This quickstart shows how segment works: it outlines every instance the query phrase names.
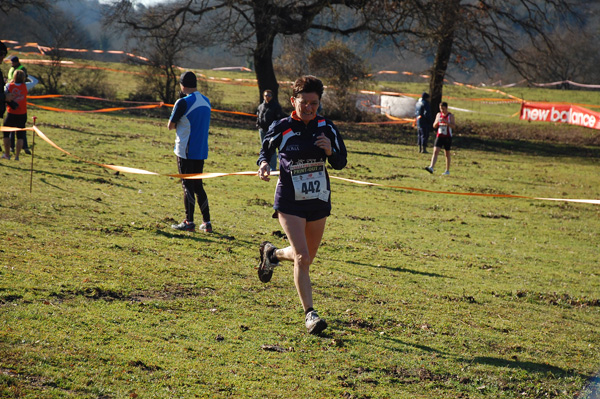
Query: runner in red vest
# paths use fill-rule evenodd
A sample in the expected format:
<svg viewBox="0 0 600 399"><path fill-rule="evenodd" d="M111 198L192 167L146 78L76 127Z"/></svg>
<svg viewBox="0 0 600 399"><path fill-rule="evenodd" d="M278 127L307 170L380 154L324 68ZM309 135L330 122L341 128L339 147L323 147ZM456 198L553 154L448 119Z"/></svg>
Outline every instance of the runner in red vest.
<svg viewBox="0 0 600 399"><path fill-rule="evenodd" d="M424 168L430 173L433 173L436 162L440 151L442 147L444 148L446 161L446 169L443 175L450 175L449 169L450 167L451 155L450 151L452 142L452 134L455 127L455 122L454 115L448 112L448 105L445 101L440 104L440 111L437 115L433 125L434 129L437 129L437 134L434 146L434 150L431 161L430 166Z"/></svg>

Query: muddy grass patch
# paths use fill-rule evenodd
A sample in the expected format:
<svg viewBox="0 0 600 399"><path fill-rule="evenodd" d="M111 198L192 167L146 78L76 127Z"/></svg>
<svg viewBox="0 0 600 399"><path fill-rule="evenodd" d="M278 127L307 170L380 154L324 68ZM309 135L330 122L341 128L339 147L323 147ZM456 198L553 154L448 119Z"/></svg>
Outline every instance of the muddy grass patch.
<svg viewBox="0 0 600 399"><path fill-rule="evenodd" d="M214 294L214 289L209 287L188 287L181 285L169 285L160 290L150 290L136 291L131 293L100 287L92 287L76 290L64 289L59 292L51 293L49 297L58 299L61 301L71 300L77 297L84 297L91 300L117 301L125 301L141 303L145 303L155 301L167 301L185 298L196 297L204 297Z"/></svg>
<svg viewBox="0 0 600 399"><path fill-rule="evenodd" d="M492 295L498 297L521 300L537 303L547 304L556 306L573 307L596 307L600 306L600 298L589 298L584 296L580 297L574 296L567 293L552 293L534 292L523 290L519 290L515 292L508 292L500 293L492 292Z"/></svg>

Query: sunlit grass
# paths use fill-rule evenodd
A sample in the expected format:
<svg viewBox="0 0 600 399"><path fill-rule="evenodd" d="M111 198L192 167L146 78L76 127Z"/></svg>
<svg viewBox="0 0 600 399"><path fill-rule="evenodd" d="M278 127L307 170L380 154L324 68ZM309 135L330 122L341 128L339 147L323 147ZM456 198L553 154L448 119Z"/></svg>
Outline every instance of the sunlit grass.
<svg viewBox="0 0 600 399"><path fill-rule="evenodd" d="M30 157L0 163L0 241L0 392L2 397L59 398L183 397L470 398L574 397L600 368L599 255L600 208L596 205L521 199L488 198L435 194L393 188L369 187L333 180L333 211L312 274L316 307L331 326L323 337L307 336L289 264L277 269L270 284L261 284L256 275L258 244L266 239L278 246L286 245L271 209L275 181L266 184L253 177L228 177L206 180L215 234L177 233L169 227L184 218L180 181L168 177L120 174L70 158L36 138L33 191L29 193ZM472 144L468 136L456 139L451 176L430 175L422 169L430 159L414 150L412 131L397 131L392 142L377 142L383 130L372 128L371 139L347 139L349 166L331 175L397 186L456 192L489 193L558 198L600 198L600 168L595 148L588 157L557 144L537 142L522 144L490 139ZM146 116L123 113L77 115L34 110L40 129L61 147L84 159L145 169L164 174L177 172L172 148L175 135L165 129L166 118L155 111ZM232 119L214 115L206 172L254 170L259 138L251 118ZM355 129L352 124L340 123L342 133Z"/></svg>

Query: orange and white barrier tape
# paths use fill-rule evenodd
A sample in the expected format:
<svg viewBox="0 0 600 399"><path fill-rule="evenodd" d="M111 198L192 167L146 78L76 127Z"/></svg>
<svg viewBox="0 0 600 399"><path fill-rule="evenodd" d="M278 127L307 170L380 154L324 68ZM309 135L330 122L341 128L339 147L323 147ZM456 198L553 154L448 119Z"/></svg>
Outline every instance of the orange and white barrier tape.
<svg viewBox="0 0 600 399"><path fill-rule="evenodd" d="M163 104L154 104L144 105L129 107L120 107L106 108L94 110L76 110L62 109L53 107L38 105L28 102L27 101L27 105L35 107L49 111L71 113L98 113L113 112L125 110L140 109L151 109L160 108Z"/></svg>
<svg viewBox="0 0 600 399"><path fill-rule="evenodd" d="M497 89L493 89L466 84L458 82L452 82L452 84L465 87L476 90L482 90L499 94L510 98L506 100L500 99L476 99L470 98L461 100L474 101L483 101L487 103L512 102L522 102L524 100ZM120 50L96 50L65 48L61 48L58 50L78 53L117 54L139 59L147 62L148 58ZM235 84L249 86L257 86L257 79L238 79L209 77L199 74L199 77L217 83ZM29 47L36 48L43 55L53 49L47 46L43 46L32 41L19 46L19 42L10 40L2 40L2 42L15 45L10 49L20 49L24 47ZM100 67L88 65L77 65L71 61L61 61L62 66L81 68L110 70L108 71L136 74L143 74L143 72L127 71ZM553 86L566 83L574 86L588 88L600 88L600 85L592 84L584 84L575 82L568 80L555 82L545 83L530 83L536 86L541 87ZM390 74L390 75L401 74L407 76L417 76L425 79L429 79L431 75L415 73L408 71L399 71L383 70L375 73L379 75ZM224 67L222 68L212 68L216 71L221 70L238 70L246 72L252 72L251 69L244 67ZM52 63L55 61L45 60L27 60L21 59L22 63ZM381 92L381 94L392 95L406 95L416 97L420 96L417 94L408 94L392 92ZM511 87L524 82L524 81L512 84L504 85L501 87ZM575 104L577 105L591 107L600 107L600 105L589 105ZM279 82L282 84L290 84L293 82ZM185 68L177 66L178 69L184 70ZM448 80L444 79L444 83L450 83Z"/></svg>
<svg viewBox="0 0 600 399"><path fill-rule="evenodd" d="M159 174L159 173L131 167L99 163L97 162L86 160L71 153L61 148L46 136L40 129L35 126L31 128L27 128L24 130L33 130L39 137L58 150L66 154L83 162L120 172L132 174L139 174L148 175L163 176L186 179L206 179L226 176L231 175L256 175L257 171L251 172L214 173L186 174ZM9 128L10 131L19 129Z"/></svg>
<svg viewBox="0 0 600 399"><path fill-rule="evenodd" d="M92 110L75 110L52 107L40 105L29 102L26 103L29 106L55 112L74 113L99 113L114 112L126 110L143 109L152 109L164 107L173 107L173 104L157 103L136 102L128 101L121 101L125 103L133 103L144 104L130 107L115 107ZM29 96L29 99L44 99L65 97L87 99L101 101L114 101L101 98L85 96L50 95L41 95L39 96ZM212 109L211 112L224 113L252 117L256 118L256 114L245 113L245 112Z"/></svg>
<svg viewBox="0 0 600 399"><path fill-rule="evenodd" d="M409 191L415 191L438 194L486 197L509 198L528 199L539 200L560 201L584 203L595 204L600 205L600 200L588 199L581 199L547 198L523 196L506 194L471 193L459 192L442 191L400 186L390 185L386 185L338 177L334 176L330 176L331 178L362 185L375 186L381 187L401 189Z"/></svg>
<svg viewBox="0 0 600 399"><path fill-rule="evenodd" d="M258 171L246 171L226 173L212 172L214 173L186 174L161 174L141 169L108 164L104 164L86 160L70 153L57 145L51 140L38 128L35 125L31 128L22 129L1 127L1 131L32 130L42 139L55 148L62 152L83 162L91 164L124 173L163 176L186 179L206 179L229 176L256 176ZM503 194L471 193L443 191L400 186L379 184L334 176L330 176L330 178L339 180L355 184L391 188L401 189L409 191L416 191L437 194L485 197L508 198L553 201L560 201L593 204L600 205L600 200L588 199L545 198ZM280 172L274 172L270 175L276 176Z"/></svg>

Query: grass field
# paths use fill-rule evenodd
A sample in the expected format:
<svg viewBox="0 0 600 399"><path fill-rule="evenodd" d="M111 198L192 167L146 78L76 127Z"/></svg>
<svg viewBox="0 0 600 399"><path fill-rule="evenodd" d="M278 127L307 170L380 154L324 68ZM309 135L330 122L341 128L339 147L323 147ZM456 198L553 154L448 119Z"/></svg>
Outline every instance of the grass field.
<svg viewBox="0 0 600 399"><path fill-rule="evenodd" d="M423 398L593 398L599 388L600 354L600 207L596 205L525 199L436 194L388 187L367 187L335 180L332 184L333 211L312 274L316 308L331 326L322 337L307 336L289 264L276 269L271 283L261 284L256 275L258 244L268 239L278 246L287 245L271 210L275 181L265 183L254 177L225 177L206 181L215 233L177 233L169 227L184 218L180 182L169 177L121 174L82 162L62 153L36 138L33 192L29 194L30 157L0 163L0 334L0 397L13 398ZM430 158L415 151L413 130L339 123L349 151L349 167L332 175L388 185L465 193L510 194L531 197L600 199L600 147L527 139L525 132L517 140L478 131L460 131L454 144L452 176L430 175L423 170ZM172 133L166 130L166 111L142 114L126 113L74 115L35 110L39 128L58 145L83 159L150 170L163 174L176 172ZM251 118L214 116L206 172L254 171L259 138ZM529 125L514 122L513 130L527 131ZM550 124L543 129L575 133Z"/></svg>

